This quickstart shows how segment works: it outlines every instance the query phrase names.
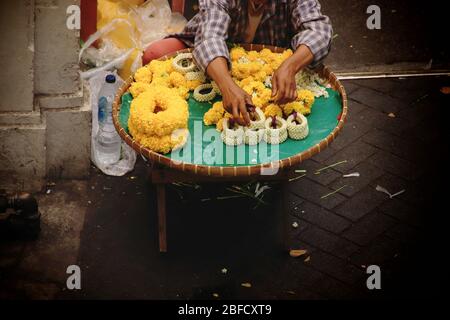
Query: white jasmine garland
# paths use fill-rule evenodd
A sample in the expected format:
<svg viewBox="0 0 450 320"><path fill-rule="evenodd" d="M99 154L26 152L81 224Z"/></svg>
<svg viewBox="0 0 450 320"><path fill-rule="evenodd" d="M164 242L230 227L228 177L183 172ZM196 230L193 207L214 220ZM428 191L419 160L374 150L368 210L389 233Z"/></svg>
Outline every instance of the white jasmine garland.
<svg viewBox="0 0 450 320"><path fill-rule="evenodd" d="M324 85L326 80L321 79L318 74L312 71L308 70L302 70L296 74L295 78L297 87L297 89L304 89L308 90L312 92L316 98L322 96L328 99L329 95Z"/></svg>
<svg viewBox="0 0 450 320"><path fill-rule="evenodd" d="M308 90L312 92L316 98L323 96L323 97L328 98L329 94L324 86L325 80L321 79L317 73L307 70L303 70L298 72L295 77L297 90L304 89ZM272 76L267 76L264 81L264 85L268 88L272 88Z"/></svg>

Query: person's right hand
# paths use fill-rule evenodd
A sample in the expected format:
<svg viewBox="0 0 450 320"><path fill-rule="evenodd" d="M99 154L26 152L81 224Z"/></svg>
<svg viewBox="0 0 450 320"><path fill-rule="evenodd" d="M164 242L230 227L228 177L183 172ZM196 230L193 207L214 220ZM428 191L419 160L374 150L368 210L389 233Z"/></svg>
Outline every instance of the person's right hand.
<svg viewBox="0 0 450 320"><path fill-rule="evenodd" d="M250 124L250 117L247 110L247 105L253 105L251 97L234 82L228 70L227 60L223 57L217 57L209 63L206 72L216 83L221 91L224 109L229 112L238 123L242 125L246 125Z"/></svg>
<svg viewBox="0 0 450 320"><path fill-rule="evenodd" d="M232 81L222 85L220 89L222 94L223 105L225 110L232 114L234 119L241 125L250 125L250 117L247 109L247 105L253 105L253 103L250 95L248 94L242 89Z"/></svg>

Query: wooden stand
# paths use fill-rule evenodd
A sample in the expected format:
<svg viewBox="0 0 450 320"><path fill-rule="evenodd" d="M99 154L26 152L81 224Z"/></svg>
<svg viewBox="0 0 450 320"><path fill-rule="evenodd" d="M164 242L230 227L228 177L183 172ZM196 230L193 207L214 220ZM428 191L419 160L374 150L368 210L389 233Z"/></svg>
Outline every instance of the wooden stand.
<svg viewBox="0 0 450 320"><path fill-rule="evenodd" d="M223 177L221 178L190 174L181 171L159 166L154 166L150 169L149 178L152 184L156 185L158 221L159 243L159 249L161 253L167 252L167 221L166 198L166 184L170 184L176 182L187 182L204 183L238 181L247 181L252 179L246 176L228 177ZM282 228L284 243L287 250L288 248L288 232L287 228L288 224L288 215L285 206L287 202L287 187L289 176L287 171L280 171L275 175L265 175L257 176L259 181L277 181L281 182L281 192L282 196L280 200L280 212L283 217L283 228Z"/></svg>

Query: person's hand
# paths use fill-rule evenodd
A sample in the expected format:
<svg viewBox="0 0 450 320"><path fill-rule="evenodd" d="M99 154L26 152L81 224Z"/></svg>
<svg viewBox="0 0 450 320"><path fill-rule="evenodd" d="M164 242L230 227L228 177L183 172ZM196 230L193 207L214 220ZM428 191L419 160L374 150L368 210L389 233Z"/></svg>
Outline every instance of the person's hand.
<svg viewBox="0 0 450 320"><path fill-rule="evenodd" d="M232 114L234 119L241 125L250 125L250 117L247 109L247 105L253 105L253 103L250 95L248 94L242 89L232 81L231 81L226 84L222 85L220 88L222 94L223 106L225 110Z"/></svg>
<svg viewBox="0 0 450 320"><path fill-rule="evenodd" d="M253 105L251 97L234 82L228 70L227 60L223 57L218 57L209 63L206 72L216 83L221 91L224 109L228 111L239 124L244 125L250 125L250 117L247 110L247 105Z"/></svg>
<svg viewBox="0 0 450 320"><path fill-rule="evenodd" d="M287 59L274 73L272 79L272 97L275 97L275 102L279 104L285 104L297 100L297 91L295 77L296 71L292 64Z"/></svg>

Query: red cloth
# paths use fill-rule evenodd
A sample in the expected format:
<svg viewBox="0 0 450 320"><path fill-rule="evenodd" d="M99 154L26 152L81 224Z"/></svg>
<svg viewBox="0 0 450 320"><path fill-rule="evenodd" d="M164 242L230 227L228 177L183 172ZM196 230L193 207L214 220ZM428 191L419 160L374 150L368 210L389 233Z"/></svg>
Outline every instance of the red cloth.
<svg viewBox="0 0 450 320"><path fill-rule="evenodd" d="M81 0L80 6L81 12L81 26L80 35L81 39L85 42L89 37L91 35L97 31L97 0Z"/></svg>
<svg viewBox="0 0 450 320"><path fill-rule="evenodd" d="M172 10L173 12L177 12L183 15L184 15L185 0L173 0L171 1L172 5Z"/></svg>
<svg viewBox="0 0 450 320"><path fill-rule="evenodd" d="M159 58L167 54L180 50L187 48L187 47L183 42L176 38L166 38L153 42L145 51L143 57L143 63L144 65L148 64L151 60Z"/></svg>

